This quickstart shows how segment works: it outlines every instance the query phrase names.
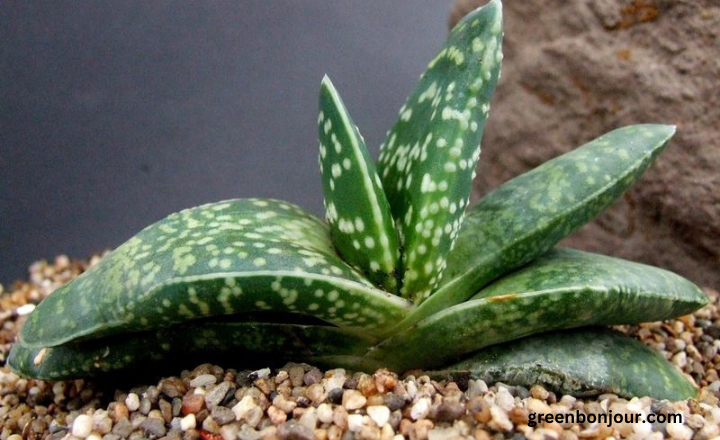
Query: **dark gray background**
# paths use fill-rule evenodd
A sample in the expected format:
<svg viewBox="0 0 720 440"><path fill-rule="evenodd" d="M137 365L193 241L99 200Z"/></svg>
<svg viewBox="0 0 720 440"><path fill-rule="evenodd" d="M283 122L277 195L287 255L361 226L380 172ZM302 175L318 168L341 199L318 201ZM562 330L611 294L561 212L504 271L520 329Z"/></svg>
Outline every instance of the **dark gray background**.
<svg viewBox="0 0 720 440"><path fill-rule="evenodd" d="M395 118L396 112L445 38L450 1L412 0L283 1L188 2L152 1L95 2L57 1L0 1L0 282L6 283L25 276L29 263L63 253L80 258L121 243L140 229L176 210L221 199L255 196L287 199L321 215L322 199L317 162L317 93L322 74L329 73L374 153Z"/></svg>

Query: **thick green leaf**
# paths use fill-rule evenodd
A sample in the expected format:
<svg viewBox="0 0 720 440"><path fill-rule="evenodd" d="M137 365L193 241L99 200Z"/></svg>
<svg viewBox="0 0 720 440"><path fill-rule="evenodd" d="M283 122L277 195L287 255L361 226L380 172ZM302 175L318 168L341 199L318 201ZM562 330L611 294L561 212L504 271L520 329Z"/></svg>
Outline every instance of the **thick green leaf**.
<svg viewBox="0 0 720 440"><path fill-rule="evenodd" d="M29 347L21 343L13 345L8 362L15 371L24 376L50 380L70 379L107 374L132 369L142 369L146 371L169 361L176 370L180 361L184 359L186 368L201 361L221 361L234 367L257 366L262 362L309 361L318 356L326 355L351 354L361 352L372 343L371 339L350 331L326 326L298 325L258 322L208 322L204 321L179 325L152 331L119 335L105 338L66 344L49 348Z"/></svg>
<svg viewBox="0 0 720 440"><path fill-rule="evenodd" d="M409 304L400 298L372 287L369 282L339 258L332 247L326 225L293 205L273 200L248 199L215 203L177 213L145 229L106 257L95 267L53 293L38 306L21 330L19 340L31 347L51 347L79 338L93 338L132 331L162 327L196 318L266 310L309 314L341 326L366 328L371 334L389 325L406 314Z"/></svg>
<svg viewBox="0 0 720 440"><path fill-rule="evenodd" d="M537 383L554 392L582 397L588 397L611 393L627 398L645 396L676 401L697 396L697 390L687 379L658 353L640 342L618 332L594 328L541 334L484 349L432 376L442 376L463 374L492 383L498 382L529 387Z"/></svg>
<svg viewBox="0 0 720 440"><path fill-rule="evenodd" d="M396 267L399 261L399 246L392 214L380 181L363 139L347 111L338 93L327 76L322 81L320 95L319 137L320 143L320 164L324 193L324 201L333 244L345 261L362 272L378 286L393 293L397 292Z"/></svg>
<svg viewBox="0 0 720 440"><path fill-rule="evenodd" d="M495 0L465 17L451 32L448 41L428 67L416 88L400 111L399 118L382 146L378 162L378 168L396 223L404 251L403 264L404 283L402 294L418 303L428 297L439 282L446 264L446 255L454 245L468 201L472 182L480 152L480 142L488 114L490 101L500 72L502 31L501 2Z"/></svg>
<svg viewBox="0 0 720 440"><path fill-rule="evenodd" d="M495 282L479 292L473 299L442 311L391 337L372 352L371 357L387 360L389 365L400 370L409 368L437 366L484 347L508 341L538 332L592 325L630 324L674 318L692 312L707 303L706 295L691 282L671 272L653 267L605 256L572 250L554 250L531 264Z"/></svg>
<svg viewBox="0 0 720 440"><path fill-rule="evenodd" d="M664 125L635 125L615 130L507 182L483 198L469 212L465 219L457 245L448 258L448 266L440 289L398 327L406 327L437 312L467 299L490 281L530 261L552 248L555 244L590 220L607 207L638 179L675 132L675 127Z"/></svg>

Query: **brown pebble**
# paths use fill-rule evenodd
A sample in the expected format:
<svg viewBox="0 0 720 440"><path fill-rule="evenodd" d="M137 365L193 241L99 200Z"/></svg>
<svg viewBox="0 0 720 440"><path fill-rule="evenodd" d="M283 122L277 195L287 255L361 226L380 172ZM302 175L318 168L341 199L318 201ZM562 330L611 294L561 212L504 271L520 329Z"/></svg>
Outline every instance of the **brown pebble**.
<svg viewBox="0 0 720 440"><path fill-rule="evenodd" d="M205 400L203 394L186 394L183 398L182 402L181 411L183 415L196 414L201 411L204 406Z"/></svg>
<svg viewBox="0 0 720 440"><path fill-rule="evenodd" d="M269 417L271 422L275 425L279 425L283 423L287 420L287 414L273 405L271 405L267 410L268 417Z"/></svg>
<svg viewBox="0 0 720 440"><path fill-rule="evenodd" d="M163 380L160 384L160 391L167 396L171 398L178 397L183 395L187 392L187 388L184 382L180 379L173 377Z"/></svg>
<svg viewBox="0 0 720 440"><path fill-rule="evenodd" d="M378 394L378 391L375 381L373 377L366 374L362 374L358 380L357 390L361 392L363 396L367 397Z"/></svg>
<svg viewBox="0 0 720 440"><path fill-rule="evenodd" d="M374 379L376 388L379 393L384 393L393 389L397 385L398 379L397 375L393 373L386 369L380 369L373 374Z"/></svg>
<svg viewBox="0 0 720 440"><path fill-rule="evenodd" d="M113 420L116 424L120 420L129 418L129 411L127 407L124 403L120 402L116 402L115 408L112 413L113 415Z"/></svg>
<svg viewBox="0 0 720 440"><path fill-rule="evenodd" d="M465 405L458 402L449 401L445 400L438 407L435 415L435 419L440 422L452 422L462 417L465 413Z"/></svg>

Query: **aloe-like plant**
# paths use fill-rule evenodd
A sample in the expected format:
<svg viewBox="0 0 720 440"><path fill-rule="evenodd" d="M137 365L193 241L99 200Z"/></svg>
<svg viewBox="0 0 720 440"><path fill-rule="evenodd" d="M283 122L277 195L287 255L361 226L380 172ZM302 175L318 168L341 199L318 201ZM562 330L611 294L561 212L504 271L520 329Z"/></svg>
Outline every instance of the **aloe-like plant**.
<svg viewBox="0 0 720 440"><path fill-rule="evenodd" d="M638 125L617 129L500 186L466 213L491 97L500 74L502 30L501 3L494 0L459 22L399 113L374 163L340 96L327 77L321 83L319 120L320 160L327 224L288 202L263 199L231 200L184 210L146 228L91 269L44 300L29 317L12 349L8 364L24 376L52 379L81 377L146 366L157 360L228 358L235 362L292 360L359 369L387 367L400 371L412 368L436 369L440 372L466 371L481 376L529 385L535 382L566 392L581 394L610 391L623 395L646 394L657 397L684 398L696 393L692 385L659 355L625 336L593 329L556 333L543 332L597 325L626 324L667 319L686 314L706 304L706 296L691 282L664 270L609 257L567 249L553 249L557 242L597 215L639 178L674 133L672 125Z"/></svg>

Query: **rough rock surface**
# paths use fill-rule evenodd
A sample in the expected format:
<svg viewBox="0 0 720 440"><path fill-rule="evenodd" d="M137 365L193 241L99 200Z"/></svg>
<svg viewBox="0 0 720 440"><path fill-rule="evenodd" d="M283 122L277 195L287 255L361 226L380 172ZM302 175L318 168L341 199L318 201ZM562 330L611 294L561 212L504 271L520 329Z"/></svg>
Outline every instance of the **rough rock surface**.
<svg viewBox="0 0 720 440"><path fill-rule="evenodd" d="M484 148L476 189L476 197L514 176L614 128L634 123L653 122L677 124L678 132L669 146L639 184L596 221L582 229L562 244L644 262L675 270L700 284L720 286L720 78L720 3L715 0L620 0L538 1L505 1L504 70L483 144ZM485 0L459 0L451 10L450 24Z"/></svg>

